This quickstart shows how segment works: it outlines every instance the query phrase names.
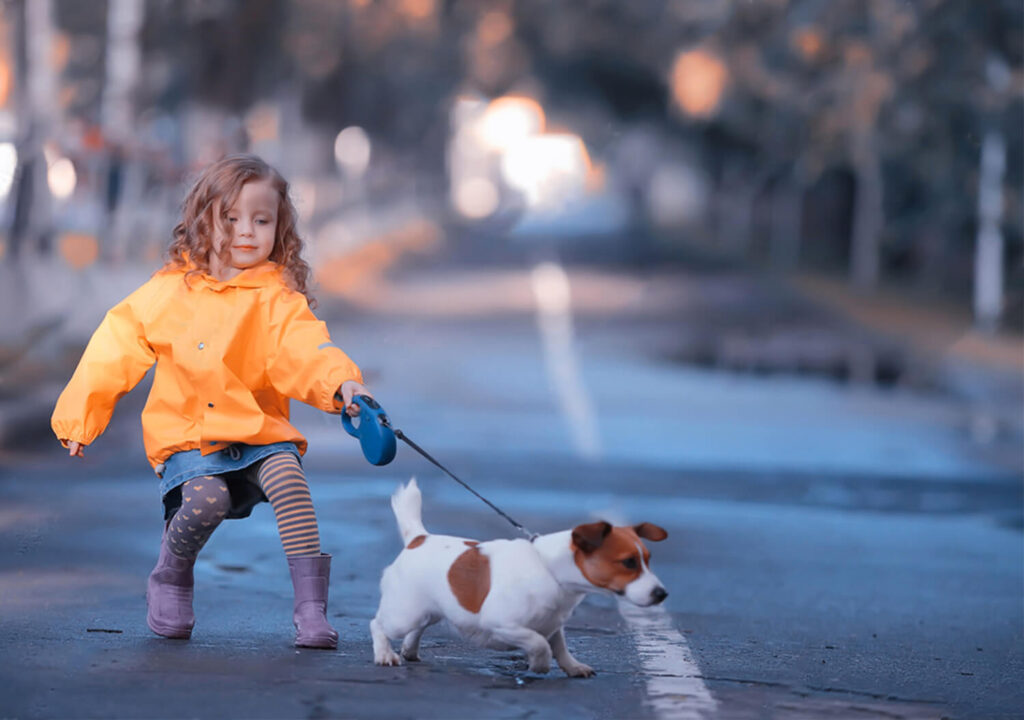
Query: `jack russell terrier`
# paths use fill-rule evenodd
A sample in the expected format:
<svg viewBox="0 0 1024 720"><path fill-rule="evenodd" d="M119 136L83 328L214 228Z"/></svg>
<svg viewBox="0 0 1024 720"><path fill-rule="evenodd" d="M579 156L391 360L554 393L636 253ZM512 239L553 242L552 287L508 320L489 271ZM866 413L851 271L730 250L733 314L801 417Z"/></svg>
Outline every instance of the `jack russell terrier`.
<svg viewBox="0 0 1024 720"><path fill-rule="evenodd" d="M648 565L650 554L642 540L661 541L667 537L666 530L647 522L630 527L614 527L606 522L595 522L528 540L523 539L480 542L449 536L428 534L421 520L421 492L414 479L398 488L390 500L405 548L382 574L380 606L370 625L375 664L392 666L419 659L419 642L426 627L446 618L464 637L494 649L520 648L526 653L531 673L548 673L552 656L569 677L590 677L595 670L575 659L567 648L563 625L587 592L607 592L622 596L640 607L661 603L668 593ZM401 657L393 651L390 640L402 640Z"/></svg>

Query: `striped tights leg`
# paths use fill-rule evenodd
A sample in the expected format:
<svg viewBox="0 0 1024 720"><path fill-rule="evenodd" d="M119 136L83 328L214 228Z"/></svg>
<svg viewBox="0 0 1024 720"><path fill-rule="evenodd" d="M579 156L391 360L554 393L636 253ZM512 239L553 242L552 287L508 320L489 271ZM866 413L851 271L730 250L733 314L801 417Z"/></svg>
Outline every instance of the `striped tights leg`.
<svg viewBox="0 0 1024 720"><path fill-rule="evenodd" d="M258 471L257 481L272 505L278 525L281 540L286 556L320 555L320 540L317 522L308 485L301 467L296 457L290 453L280 453L271 456L264 461Z"/></svg>

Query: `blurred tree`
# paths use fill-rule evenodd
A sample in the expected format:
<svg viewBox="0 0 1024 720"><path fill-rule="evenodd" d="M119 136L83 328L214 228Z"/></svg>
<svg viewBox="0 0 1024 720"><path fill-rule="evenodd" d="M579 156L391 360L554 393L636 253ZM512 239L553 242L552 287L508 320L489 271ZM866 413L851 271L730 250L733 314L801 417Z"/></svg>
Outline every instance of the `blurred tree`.
<svg viewBox="0 0 1024 720"><path fill-rule="evenodd" d="M237 116L284 88L297 87L306 121L331 133L350 125L363 125L383 155L423 169L442 169L451 97L466 90L490 97L523 90L539 97L551 121L574 126L598 155L635 130L649 128L658 141L696 147L718 191L713 195L719 244L744 258L785 268L837 257L854 283L868 288L885 278L907 279L930 291L969 294L982 137L995 130L1006 138L1003 226L1011 268L1022 258L1022 163L1024 7L1018 0L996 0L978 4L944 0L668 0L558 2L554 0L188 0L147 0L143 40L145 76L138 105L177 112L189 103L203 103ZM72 41L68 73L88 58L71 27L93 23L101 5L54 0ZM644 182L633 182L636 208L644 207Z"/></svg>
<svg viewBox="0 0 1024 720"><path fill-rule="evenodd" d="M467 73L461 62L460 41L472 33L473 24L487 6L479 11L465 4L432 0L388 0L384 2L325 2L321 0L294 0L284 43L302 88L303 115L311 122L337 130L354 125L366 128L374 142L388 148L423 171L438 173L443 169L444 146L447 139L449 102Z"/></svg>

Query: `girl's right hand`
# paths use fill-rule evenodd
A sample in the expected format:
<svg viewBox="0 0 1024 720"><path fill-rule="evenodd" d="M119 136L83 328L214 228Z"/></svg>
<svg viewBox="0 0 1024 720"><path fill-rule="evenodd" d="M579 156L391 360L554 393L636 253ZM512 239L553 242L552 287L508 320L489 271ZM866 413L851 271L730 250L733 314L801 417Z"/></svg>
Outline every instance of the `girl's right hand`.
<svg viewBox="0 0 1024 720"><path fill-rule="evenodd" d="M69 456L74 457L84 457L84 449L86 446L75 441L67 441L67 447L69 451Z"/></svg>

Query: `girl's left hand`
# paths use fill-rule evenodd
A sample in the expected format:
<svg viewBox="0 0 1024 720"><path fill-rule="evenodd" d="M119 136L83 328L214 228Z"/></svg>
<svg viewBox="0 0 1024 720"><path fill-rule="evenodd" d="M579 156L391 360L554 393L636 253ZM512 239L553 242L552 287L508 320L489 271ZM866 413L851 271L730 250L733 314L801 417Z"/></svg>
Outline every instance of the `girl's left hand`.
<svg viewBox="0 0 1024 720"><path fill-rule="evenodd" d="M360 410L359 406L351 402L355 395L366 395L372 398L372 394L363 384L350 380L345 382L340 386L339 391L342 397L345 411L351 417L359 416Z"/></svg>

